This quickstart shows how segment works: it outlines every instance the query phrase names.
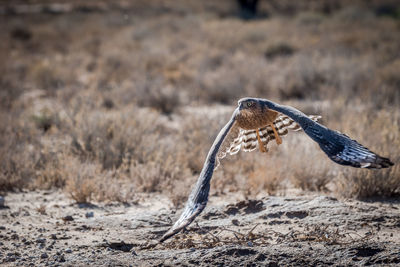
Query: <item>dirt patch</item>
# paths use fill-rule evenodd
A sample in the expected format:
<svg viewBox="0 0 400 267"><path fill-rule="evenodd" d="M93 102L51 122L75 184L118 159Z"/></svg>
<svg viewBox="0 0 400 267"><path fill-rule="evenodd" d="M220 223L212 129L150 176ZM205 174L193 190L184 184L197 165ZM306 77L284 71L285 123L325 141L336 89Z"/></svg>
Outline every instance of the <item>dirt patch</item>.
<svg viewBox="0 0 400 267"><path fill-rule="evenodd" d="M235 204L228 205L226 211L225 209L225 213L231 215L235 215L239 213L243 213L247 214L252 213L256 213L261 211L265 209L264 205L263 207L263 202L259 200L245 200L239 202Z"/></svg>
<svg viewBox="0 0 400 267"><path fill-rule="evenodd" d="M354 255L361 257L370 257L376 255L376 254L381 252L384 250L381 248L375 248L366 246L362 246L362 247L355 248L356 254Z"/></svg>
<svg viewBox="0 0 400 267"><path fill-rule="evenodd" d="M302 219L308 216L308 212L306 211L292 211L290 212L286 212L286 216L291 219L295 218Z"/></svg>
<svg viewBox="0 0 400 267"><path fill-rule="evenodd" d="M131 250L134 246L134 244L126 244L126 243L122 241L123 242L114 242L101 244L99 247L103 247L112 249L113 250L117 250L125 252L130 252Z"/></svg>
<svg viewBox="0 0 400 267"><path fill-rule="evenodd" d="M80 205L72 203L68 197L59 191L12 193L6 196L5 203L10 208L0 210L0 262L9 265L42 265L61 264L95 266L102 265L143 265L198 266L221 265L227 266L250 265L275 266L286 265L388 265L400 263L400 241L397 233L400 216L400 204L395 202L379 202L369 203L357 201L337 201L324 196L292 197L289 202L285 197L266 197L258 199L239 201L232 198L211 197L209 206L205 210L205 216L200 217L184 232L161 244L156 241L171 225L174 218L166 219L172 214L169 207L173 204L166 197L156 194L142 196L143 201L136 205L112 204ZM235 208L235 214L226 215L226 211ZM45 207L45 214L37 207ZM73 220L64 220L68 216L72 216Z"/></svg>

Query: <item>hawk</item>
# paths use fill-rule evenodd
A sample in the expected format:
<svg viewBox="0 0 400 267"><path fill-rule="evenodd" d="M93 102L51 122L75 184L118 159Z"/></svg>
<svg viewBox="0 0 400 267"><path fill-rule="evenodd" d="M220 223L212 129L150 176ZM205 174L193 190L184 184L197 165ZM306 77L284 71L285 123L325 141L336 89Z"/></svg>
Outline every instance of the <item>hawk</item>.
<svg viewBox="0 0 400 267"><path fill-rule="evenodd" d="M382 157L371 151L346 135L328 128L318 123L319 116L308 116L293 107L281 105L266 99L254 98L243 98L238 101L238 105L227 124L222 128L215 140L208 154L199 177L189 197L184 210L180 217L170 230L166 232L160 240L162 242L179 232L191 223L203 210L207 204L210 187L210 181L214 171L219 166L219 160L229 154L232 155L238 153L241 149L245 151L252 151L258 148L262 152L268 152L267 143L274 139L278 145L282 143L281 136L288 134L288 130L298 131L302 129L309 137L315 141L331 160L339 164L359 168L377 169L390 167L394 164L388 158Z"/></svg>

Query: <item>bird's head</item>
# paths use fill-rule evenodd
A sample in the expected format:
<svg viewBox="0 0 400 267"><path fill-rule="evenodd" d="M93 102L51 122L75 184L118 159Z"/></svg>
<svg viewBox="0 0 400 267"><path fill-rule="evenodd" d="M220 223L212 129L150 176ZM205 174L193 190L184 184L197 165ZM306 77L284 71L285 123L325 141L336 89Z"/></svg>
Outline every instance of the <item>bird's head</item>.
<svg viewBox="0 0 400 267"><path fill-rule="evenodd" d="M252 98L246 97L248 98L243 98L238 101L238 106L235 118L239 124L240 127L244 129L254 129L262 127L271 123L274 121L278 114L278 113L270 108L271 101L264 99L256 98Z"/></svg>
<svg viewBox="0 0 400 267"><path fill-rule="evenodd" d="M257 98L253 98L247 97L248 98L243 98L238 101L239 111L242 113L258 113L262 112L263 106L261 101Z"/></svg>

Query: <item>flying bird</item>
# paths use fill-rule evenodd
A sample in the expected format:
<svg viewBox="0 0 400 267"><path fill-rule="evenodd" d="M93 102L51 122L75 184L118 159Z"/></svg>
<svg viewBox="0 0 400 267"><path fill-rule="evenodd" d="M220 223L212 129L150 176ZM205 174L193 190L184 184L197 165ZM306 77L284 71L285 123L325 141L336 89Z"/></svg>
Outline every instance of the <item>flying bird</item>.
<svg viewBox="0 0 400 267"><path fill-rule="evenodd" d="M175 223L170 230L165 233L159 241L162 242L178 233L191 223L203 210L207 205L210 186L210 181L214 171L219 166L219 160L229 154L232 155L237 153L241 150L246 151L252 151L258 148L262 152L268 152L267 144L274 139L278 145L282 143L281 136L288 134L288 130L298 131L302 129L309 137L315 141L331 160L339 164L360 168L380 169L389 167L394 164L387 158L378 155L346 135L328 128L318 123L319 116L308 116L293 107L281 105L266 99L254 98L243 98L238 101L238 106L233 113L231 118L218 134L208 154L199 177L189 197L184 210L180 217Z"/></svg>

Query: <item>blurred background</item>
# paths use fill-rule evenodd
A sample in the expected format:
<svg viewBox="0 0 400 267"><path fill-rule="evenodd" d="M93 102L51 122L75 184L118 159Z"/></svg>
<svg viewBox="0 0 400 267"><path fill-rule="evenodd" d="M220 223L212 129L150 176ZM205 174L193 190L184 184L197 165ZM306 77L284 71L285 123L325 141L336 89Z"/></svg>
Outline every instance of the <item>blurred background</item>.
<svg viewBox="0 0 400 267"><path fill-rule="evenodd" d="M0 192L60 188L77 202L104 201L134 202L140 192L167 194L175 206L181 206L197 178L206 155L217 133L231 115L239 98L247 96L266 98L297 107L306 113L322 115L324 125L346 133L380 155L390 158L396 165L386 170L360 170L333 164L305 134L290 133L279 148L272 145L268 154L242 152L223 161L213 179L211 195L220 195L237 190L247 197L263 194L302 194L311 190L341 197L363 198L400 196L400 5L398 1L382 0L355 1L335 0L302 1L232 0L215 1L175 0L130 1L82 0L52 0L10 1L0 0L0 178Z"/></svg>

